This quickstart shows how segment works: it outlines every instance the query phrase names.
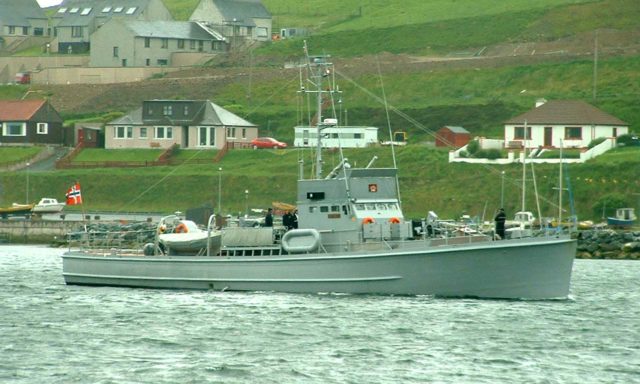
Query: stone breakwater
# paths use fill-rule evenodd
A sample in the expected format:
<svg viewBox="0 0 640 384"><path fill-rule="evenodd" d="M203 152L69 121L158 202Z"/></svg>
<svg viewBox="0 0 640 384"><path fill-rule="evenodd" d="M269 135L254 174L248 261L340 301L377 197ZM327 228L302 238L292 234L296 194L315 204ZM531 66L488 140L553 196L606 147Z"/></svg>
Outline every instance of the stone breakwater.
<svg viewBox="0 0 640 384"><path fill-rule="evenodd" d="M629 259L640 260L640 231L618 231L606 229L604 230L590 230L580 231L577 237L578 241L576 258L583 259Z"/></svg>

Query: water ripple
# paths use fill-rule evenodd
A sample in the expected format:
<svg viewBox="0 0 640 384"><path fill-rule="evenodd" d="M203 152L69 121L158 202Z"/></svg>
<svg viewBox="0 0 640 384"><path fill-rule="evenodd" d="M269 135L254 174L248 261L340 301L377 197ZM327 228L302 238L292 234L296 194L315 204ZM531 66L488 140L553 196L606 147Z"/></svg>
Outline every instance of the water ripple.
<svg viewBox="0 0 640 384"><path fill-rule="evenodd" d="M462 383L570 383L637 382L640 369L640 329L635 325L640 317L640 291L636 282L640 279L640 263L623 261L576 261L571 299L560 301L519 301L444 299L427 296L384 296L366 295L205 292L66 286L61 278L61 251L40 247L0 246L0 306L0 356L0 383L248 383Z"/></svg>

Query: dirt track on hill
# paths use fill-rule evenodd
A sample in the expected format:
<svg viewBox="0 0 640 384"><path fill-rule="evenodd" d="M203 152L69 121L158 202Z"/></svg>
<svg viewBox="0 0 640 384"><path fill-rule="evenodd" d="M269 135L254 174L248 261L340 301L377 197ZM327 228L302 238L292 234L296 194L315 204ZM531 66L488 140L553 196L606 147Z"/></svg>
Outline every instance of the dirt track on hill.
<svg viewBox="0 0 640 384"><path fill-rule="evenodd" d="M215 99L219 90L233 83L240 83L246 86L251 82L256 83L265 80L280 80L284 82L292 79L291 70L285 70L281 64L262 62L251 66L195 68L167 74L164 78L147 80L133 83L105 84L33 86L33 89L41 89L51 95L50 99L55 108L62 113L83 114L116 111L128 111L139 107L143 100L156 99ZM502 44L489 47L481 47L463 52L453 52L445 57L423 57L401 54L382 53L377 55L344 59L334 58L340 71L353 78L378 72L378 65L382 73L403 73L416 71L479 68L494 68L509 66L572 61L578 58L588 58L593 56L595 35L591 32L565 39L549 42ZM640 28L633 31L599 30L598 35L600 57L612 56L635 55L640 54Z"/></svg>

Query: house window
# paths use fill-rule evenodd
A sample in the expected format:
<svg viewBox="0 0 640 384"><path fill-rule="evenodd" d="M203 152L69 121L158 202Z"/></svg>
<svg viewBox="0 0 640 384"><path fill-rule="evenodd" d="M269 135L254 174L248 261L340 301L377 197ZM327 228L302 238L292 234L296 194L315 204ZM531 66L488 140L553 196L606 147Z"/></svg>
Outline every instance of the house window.
<svg viewBox="0 0 640 384"><path fill-rule="evenodd" d="M114 13L118 13L122 12L123 8L124 7L115 7L113 10Z"/></svg>
<svg viewBox="0 0 640 384"><path fill-rule="evenodd" d="M184 106L183 110L184 116L188 116L189 112L189 106Z"/></svg>
<svg viewBox="0 0 640 384"><path fill-rule="evenodd" d="M129 126L116 126L115 129L115 138L118 139L129 139L133 138L133 127Z"/></svg>
<svg viewBox="0 0 640 384"><path fill-rule="evenodd" d="M196 48L196 41L194 40L190 40L190 49L193 50Z"/></svg>
<svg viewBox="0 0 640 384"><path fill-rule="evenodd" d="M168 65L168 60L166 59L158 59L157 62L157 64L161 66L165 66Z"/></svg>
<svg viewBox="0 0 640 384"><path fill-rule="evenodd" d="M525 127L515 127L514 130L514 139L519 140L524 140L525 138ZM531 127L526 127L526 138L527 140L531 140Z"/></svg>
<svg viewBox="0 0 640 384"><path fill-rule="evenodd" d="M15 33L15 26L9 26L9 33L10 35L14 35Z"/></svg>
<svg viewBox="0 0 640 384"><path fill-rule="evenodd" d="M48 123L37 123L37 134L47 134L48 132Z"/></svg>
<svg viewBox="0 0 640 384"><path fill-rule="evenodd" d="M185 45L185 41L182 39L178 39L177 41L177 45L178 49L184 49Z"/></svg>
<svg viewBox="0 0 640 384"><path fill-rule="evenodd" d="M92 8L84 8L81 13L81 15L85 16L89 14L91 12Z"/></svg>
<svg viewBox="0 0 640 384"><path fill-rule="evenodd" d="M3 124L3 135L6 136L26 136L26 123L14 122L8 122Z"/></svg>
<svg viewBox="0 0 640 384"><path fill-rule="evenodd" d="M360 139L362 138L362 134L360 133L354 133L354 139Z"/></svg>
<svg viewBox="0 0 640 384"><path fill-rule="evenodd" d="M565 139L570 140L578 140L582 139L582 127L565 127Z"/></svg>
<svg viewBox="0 0 640 384"><path fill-rule="evenodd" d="M172 134L172 127L165 127L157 126L159 127L155 127L155 134L154 138L157 139L170 139L173 137Z"/></svg>
<svg viewBox="0 0 640 384"><path fill-rule="evenodd" d="M144 40L144 46L145 48L149 48L150 46L150 39L149 37L145 37Z"/></svg>
<svg viewBox="0 0 640 384"><path fill-rule="evenodd" d="M150 66L150 59L146 58L148 59L145 60L146 66Z"/></svg>
<svg viewBox="0 0 640 384"><path fill-rule="evenodd" d="M134 14L137 8L138 7L131 7L127 9L126 14L129 15L130 15Z"/></svg>
<svg viewBox="0 0 640 384"><path fill-rule="evenodd" d="M76 13L80 10L79 9L78 7L74 7L70 9L69 13L75 14Z"/></svg>
<svg viewBox="0 0 640 384"><path fill-rule="evenodd" d="M73 26L72 25L71 30L72 37L82 37L83 35L83 27L81 26Z"/></svg>
<svg viewBox="0 0 640 384"><path fill-rule="evenodd" d="M614 138L618 136L617 129L617 127L613 127L612 130L612 137L614 137Z"/></svg>
<svg viewBox="0 0 640 384"><path fill-rule="evenodd" d="M109 6L107 6L103 8L102 11L103 13L107 13L111 11L112 8Z"/></svg>
<svg viewBox="0 0 640 384"><path fill-rule="evenodd" d="M122 67L126 67L127 65L127 59L122 59Z"/></svg>
<svg viewBox="0 0 640 384"><path fill-rule="evenodd" d="M171 116L172 114L172 106L170 105L164 105L163 108L163 115L167 116Z"/></svg>
<svg viewBox="0 0 640 384"><path fill-rule="evenodd" d="M235 128L233 127L228 127L227 130L227 137L230 138L235 138Z"/></svg>
<svg viewBox="0 0 640 384"><path fill-rule="evenodd" d="M246 128L242 128L242 138L245 139L246 137Z"/></svg>
<svg viewBox="0 0 640 384"><path fill-rule="evenodd" d="M204 47L204 43L201 39L199 42L198 40L198 51L201 52L203 51Z"/></svg>
<svg viewBox="0 0 640 384"><path fill-rule="evenodd" d="M39 27L35 27L34 30L34 36L43 36L44 34L44 29Z"/></svg>
<svg viewBox="0 0 640 384"><path fill-rule="evenodd" d="M113 47L113 57L119 57L119 47Z"/></svg>
<svg viewBox="0 0 640 384"><path fill-rule="evenodd" d="M256 36L259 37L267 37L268 35L268 29L264 27L257 27L256 30Z"/></svg>
<svg viewBox="0 0 640 384"><path fill-rule="evenodd" d="M199 135L198 140L199 146L204 147L215 147L215 127L199 127Z"/></svg>
<svg viewBox="0 0 640 384"><path fill-rule="evenodd" d="M58 13L63 14L67 11L67 8L63 8L65 7L61 8L58 10Z"/></svg>
<svg viewBox="0 0 640 384"><path fill-rule="evenodd" d="M220 46L218 41L212 41L211 44L211 50L214 51L219 50L219 46Z"/></svg>
<svg viewBox="0 0 640 384"><path fill-rule="evenodd" d="M139 137L142 139L146 139L148 136L147 132L147 128L145 127L140 127L140 133Z"/></svg>
<svg viewBox="0 0 640 384"><path fill-rule="evenodd" d="M168 48L168 38L165 38L161 39L161 48L165 49Z"/></svg>
<svg viewBox="0 0 640 384"><path fill-rule="evenodd" d="M22 35L29 35L29 30L28 32L29 28L27 27L22 27Z"/></svg>

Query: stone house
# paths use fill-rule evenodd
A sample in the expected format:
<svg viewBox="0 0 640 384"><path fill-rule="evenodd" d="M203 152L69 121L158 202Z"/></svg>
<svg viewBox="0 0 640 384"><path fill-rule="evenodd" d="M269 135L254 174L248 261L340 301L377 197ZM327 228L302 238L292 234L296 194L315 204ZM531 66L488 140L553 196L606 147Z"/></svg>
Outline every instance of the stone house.
<svg viewBox="0 0 640 384"><path fill-rule="evenodd" d="M272 27L272 16L260 0L201 0L190 17L190 20L202 22L219 31L235 45L244 40L249 41L268 41L271 39Z"/></svg>
<svg viewBox="0 0 640 384"><path fill-rule="evenodd" d="M54 39L51 45L52 51L62 53L85 53L90 51L90 36L108 21L114 18L129 20L150 21L163 21L174 20L162 0L65 0L57 9L52 18L52 24L54 28Z"/></svg>
<svg viewBox="0 0 640 384"><path fill-rule="evenodd" d="M583 101L577 100L555 100L551 101L539 100L534 108L527 112L507 120L504 127L504 138L506 147L547 148L586 148L592 140L603 137L612 138L628 133L629 124Z"/></svg>
<svg viewBox="0 0 640 384"><path fill-rule="evenodd" d="M55 145L65 145L65 133L63 129L63 121L59 114L47 100L4 100L0 102L0 145L32 145L36 144Z"/></svg>
<svg viewBox="0 0 640 384"><path fill-rule="evenodd" d="M12 0L0 0L0 51L5 50L13 50L12 47L16 47L32 37L39 37L49 35L47 16L40 7L36 0L22 0L18 1Z"/></svg>
<svg viewBox="0 0 640 384"><path fill-rule="evenodd" d="M109 149L124 148L168 148L177 143L182 149L222 149L228 142L248 144L258 136L258 127L208 100L150 100L143 102L142 107L135 110L120 118L110 122L105 127L105 148Z"/></svg>
<svg viewBox="0 0 640 384"><path fill-rule="evenodd" d="M226 52L226 42L220 34L199 23L182 21L144 21L113 19L105 24L91 36L91 45L95 48L90 51L90 67L125 67L129 66L144 67L172 66L174 56L179 53L216 54Z"/></svg>

